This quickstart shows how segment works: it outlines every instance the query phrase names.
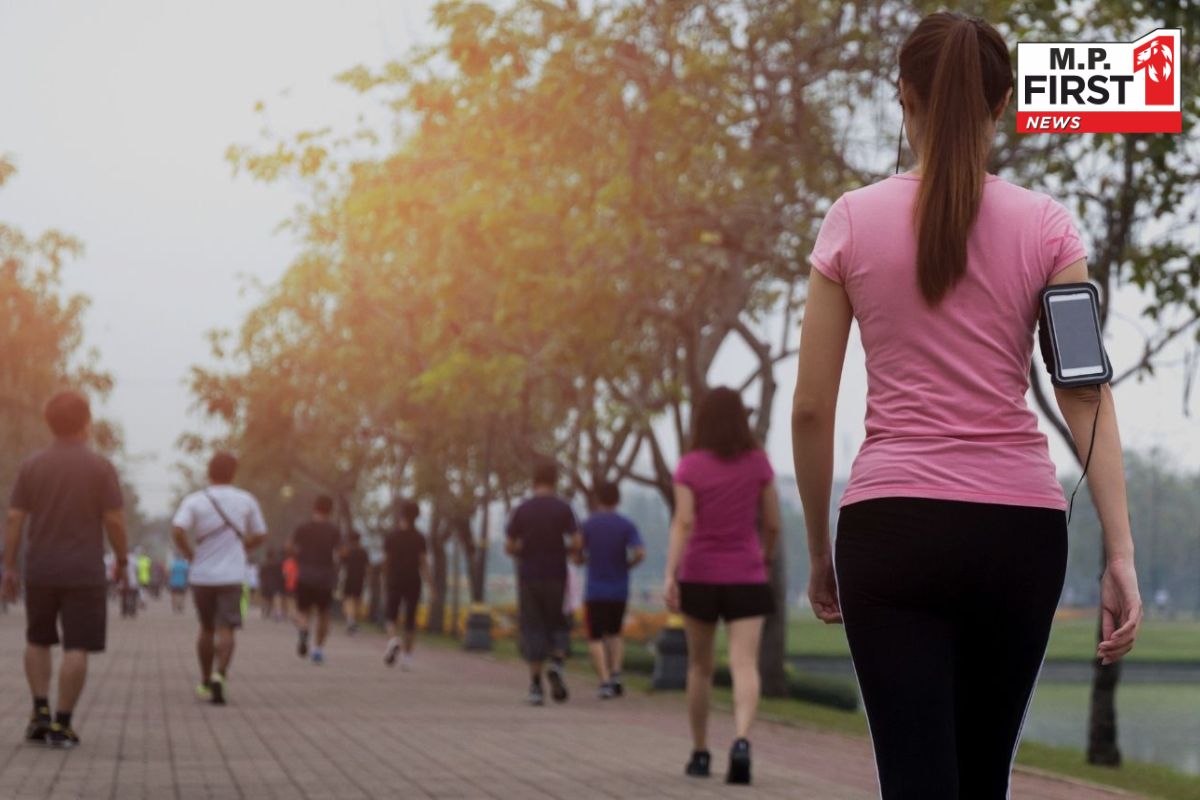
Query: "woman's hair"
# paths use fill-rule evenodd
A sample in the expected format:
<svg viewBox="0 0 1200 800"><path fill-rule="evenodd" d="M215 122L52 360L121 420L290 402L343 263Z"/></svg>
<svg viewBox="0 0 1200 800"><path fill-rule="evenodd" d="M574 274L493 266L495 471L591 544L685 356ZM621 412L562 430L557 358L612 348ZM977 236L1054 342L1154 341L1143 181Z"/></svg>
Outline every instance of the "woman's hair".
<svg viewBox="0 0 1200 800"><path fill-rule="evenodd" d="M759 445L750 428L747 411L738 392L728 387L717 387L710 390L701 401L695 415L692 450L708 450L721 459L730 460L746 452L757 449Z"/></svg>
<svg viewBox="0 0 1200 800"><path fill-rule="evenodd" d="M980 207L993 120L1013 82L1009 49L997 30L982 19L941 11L925 16L904 42L899 55L900 77L910 88L922 119L919 160L923 171L915 211L918 243L917 262L920 290L928 303L935 306L966 272L967 240Z"/></svg>

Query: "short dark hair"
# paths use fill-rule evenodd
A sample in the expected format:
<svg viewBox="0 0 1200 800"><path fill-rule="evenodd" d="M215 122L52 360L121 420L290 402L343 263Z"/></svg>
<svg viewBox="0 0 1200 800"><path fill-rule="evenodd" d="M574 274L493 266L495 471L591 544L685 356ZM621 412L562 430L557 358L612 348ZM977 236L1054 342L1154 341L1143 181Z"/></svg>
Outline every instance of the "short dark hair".
<svg viewBox="0 0 1200 800"><path fill-rule="evenodd" d="M746 452L754 450L760 446L750 429L747 410L738 392L731 388L722 386L711 389L702 399L695 413L692 450L708 450L722 460L731 460Z"/></svg>
<svg viewBox="0 0 1200 800"><path fill-rule="evenodd" d="M91 420L90 406L87 399L79 392L72 390L65 390L54 394L46 404L44 410L44 417L53 434L59 438L73 437L82 433Z"/></svg>
<svg viewBox="0 0 1200 800"><path fill-rule="evenodd" d="M596 485L594 491L594 495L599 504L610 507L616 507L620 501L620 493L619 486L614 482L603 481Z"/></svg>
<svg viewBox="0 0 1200 800"><path fill-rule="evenodd" d="M542 460L535 464L532 474L532 478L534 486L544 486L555 487L558 481L558 468L556 462L548 460Z"/></svg>
<svg viewBox="0 0 1200 800"><path fill-rule="evenodd" d="M420 517L420 508L418 504L411 500L403 500L398 504L397 509L399 517L411 525Z"/></svg>
<svg viewBox="0 0 1200 800"><path fill-rule="evenodd" d="M320 495L314 500L313 510L319 514L328 515L332 513L334 506L333 499L327 495Z"/></svg>
<svg viewBox="0 0 1200 800"><path fill-rule="evenodd" d="M219 451L213 455L208 464L207 473L211 483L224 484L232 483L238 467L238 460L232 453L225 451Z"/></svg>

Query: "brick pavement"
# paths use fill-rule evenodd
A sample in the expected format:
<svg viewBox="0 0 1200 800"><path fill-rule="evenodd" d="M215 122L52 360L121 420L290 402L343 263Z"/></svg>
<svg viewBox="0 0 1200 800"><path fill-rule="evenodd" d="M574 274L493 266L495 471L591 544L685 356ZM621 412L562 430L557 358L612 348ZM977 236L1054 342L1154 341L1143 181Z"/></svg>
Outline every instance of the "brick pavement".
<svg viewBox="0 0 1200 800"><path fill-rule="evenodd" d="M109 652L92 660L88 687L76 716L83 747L67 753L19 743L30 701L21 670L23 616L19 607L0 617L0 711L9 731L0 748L0 798L110 798L114 800L228 798L521 798L722 798L746 793L719 782L684 779L680 772L689 748L683 707L679 695L636 695L605 703L592 699L590 682L574 679L575 695L567 706L533 709L520 705L525 680L520 665L446 649L423 648L411 674L382 666L380 636L332 634L326 665L317 667L296 658L290 626L252 619L241 635L231 675L229 707L217 708L194 701L193 615L172 616L163 600L133 622L110 615ZM865 740L764 722L755 732L755 797L854 800L878 797L869 747ZM1026 800L1098 800L1127 796L1018 772L1012 796ZM712 722L717 775L724 771L720 754L732 735L729 715L717 712Z"/></svg>

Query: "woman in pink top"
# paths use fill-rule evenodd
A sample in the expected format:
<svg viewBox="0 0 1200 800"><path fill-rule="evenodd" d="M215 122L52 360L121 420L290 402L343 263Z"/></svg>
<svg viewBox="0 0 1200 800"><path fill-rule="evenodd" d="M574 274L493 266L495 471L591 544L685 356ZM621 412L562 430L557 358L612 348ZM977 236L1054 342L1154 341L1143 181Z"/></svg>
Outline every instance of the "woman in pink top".
<svg viewBox="0 0 1200 800"><path fill-rule="evenodd" d="M844 623L869 722L883 798L1003 798L1065 575L1067 544L1063 494L1034 414L1025 404L1040 290L1049 284L1086 281L1085 252L1067 210L1049 197L1006 183L984 170L992 137L1013 93L1009 48L993 27L981 20L940 12L923 19L900 51L900 95L918 167L842 196L828 211L814 248L793 412L795 468L805 512L812 565L809 597L820 620ZM1103 636L1096 655L1107 664L1131 650L1142 613L1133 560L1119 440L1110 387L1055 390L1059 407L1084 456L1100 406L1090 472L1091 490L1103 525L1108 565L1102 581ZM851 318L859 322L869 381L866 435L841 502L835 561L829 535L834 413Z"/></svg>
<svg viewBox="0 0 1200 800"><path fill-rule="evenodd" d="M713 674L715 633L718 620L726 620L734 695L736 738L731 751L727 783L750 783L750 747L747 738L761 693L757 662L764 617L775 609L766 571L779 533L779 506L770 463L752 434L739 393L723 386L710 391L701 402L696 413L693 449L680 460L674 476L675 513L672 521L663 595L670 610L684 615L689 658L687 690L694 749L685 774L707 778L711 759L706 743L708 707Z"/></svg>

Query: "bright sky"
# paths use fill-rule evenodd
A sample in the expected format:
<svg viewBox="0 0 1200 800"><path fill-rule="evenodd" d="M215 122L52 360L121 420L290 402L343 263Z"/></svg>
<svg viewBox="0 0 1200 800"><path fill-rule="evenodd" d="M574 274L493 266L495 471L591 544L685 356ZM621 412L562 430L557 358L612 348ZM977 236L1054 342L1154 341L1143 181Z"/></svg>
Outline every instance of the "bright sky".
<svg viewBox="0 0 1200 800"><path fill-rule="evenodd" d="M79 237L87 247L83 258L67 267L65 285L94 299L87 320L87 338L118 383L103 412L123 426L132 460L129 467L149 515L167 513L175 479L170 467L179 457L174 445L181 432L199 427L185 384L190 365L209 361L206 330L235 327L256 296L242 291L247 278L269 283L282 273L297 248L291 239L273 231L298 199L286 185L262 186L233 176L223 156L228 144L254 142L263 120L252 111L257 100L267 101L272 124L280 131L350 121L360 108L353 94L331 81L334 74L356 64L378 65L433 35L426 21L433 0L310 2L263 0L252 2L163 3L159 0L0 2L0 152L13 156L20 172L0 194L0 217L33 235L51 226ZM1200 428L1181 414L1181 371L1168 368L1156 383L1119 389L1118 404L1125 444L1136 447L1162 446L1179 464L1200 467ZM838 472L844 474L862 437L865 385L860 348L851 351L839 414ZM779 471L791 471L786 411L794 379L794 363L781 368L781 386L769 449ZM1128 363L1142 344L1131 325L1117 320L1109 347L1118 366ZM719 362L717 379L737 381L749 365L745 356L731 347ZM1072 468L1066 452L1055 441L1052 451L1061 467ZM1132 316L1139 304L1127 297L1121 307Z"/></svg>

